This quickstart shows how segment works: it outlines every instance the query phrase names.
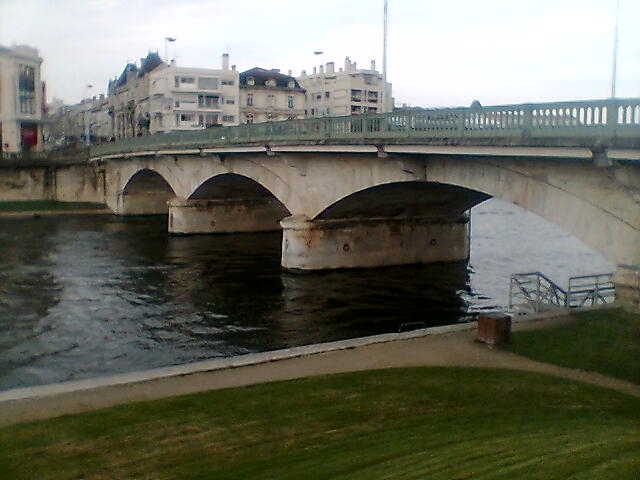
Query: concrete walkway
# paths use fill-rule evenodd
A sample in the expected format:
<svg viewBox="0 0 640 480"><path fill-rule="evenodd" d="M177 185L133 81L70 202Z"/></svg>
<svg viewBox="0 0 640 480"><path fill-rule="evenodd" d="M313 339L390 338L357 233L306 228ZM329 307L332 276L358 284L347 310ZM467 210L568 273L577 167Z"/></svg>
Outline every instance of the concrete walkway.
<svg viewBox="0 0 640 480"><path fill-rule="evenodd" d="M97 409L132 402L164 398L183 394L326 374L377 369L428 366L448 366L498 368L531 371L592 384L640 397L640 385L594 373L537 362L475 342L476 323L439 327L401 334L389 334L249 355L199 362L190 364L81 381L17 389L0 392L0 426ZM548 318L514 322L513 330L545 327L563 320Z"/></svg>

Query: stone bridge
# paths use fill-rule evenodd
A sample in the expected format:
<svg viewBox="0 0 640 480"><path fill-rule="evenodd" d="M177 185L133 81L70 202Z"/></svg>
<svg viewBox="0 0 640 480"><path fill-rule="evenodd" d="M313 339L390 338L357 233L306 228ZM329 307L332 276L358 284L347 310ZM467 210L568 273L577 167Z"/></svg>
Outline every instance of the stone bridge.
<svg viewBox="0 0 640 480"><path fill-rule="evenodd" d="M619 295L628 296L637 308L640 275L640 99L611 100L432 110L397 114L300 120L144 137L92 147L91 160L105 203L118 215L168 214L168 230L177 234L247 232L283 229L282 263L285 268L304 270L361 267L459 260L469 258L469 208L491 197L499 197L533 212L566 230L616 265Z"/></svg>

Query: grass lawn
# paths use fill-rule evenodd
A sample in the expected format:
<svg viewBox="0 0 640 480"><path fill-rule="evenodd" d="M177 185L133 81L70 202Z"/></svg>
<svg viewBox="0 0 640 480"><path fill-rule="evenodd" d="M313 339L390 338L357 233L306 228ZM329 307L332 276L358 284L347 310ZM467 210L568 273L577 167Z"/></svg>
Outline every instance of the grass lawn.
<svg viewBox="0 0 640 480"><path fill-rule="evenodd" d="M41 200L43 201L8 201L0 202L0 212L22 212L55 211L84 210L97 210L105 208L104 204L100 204L85 202L64 202Z"/></svg>
<svg viewBox="0 0 640 480"><path fill-rule="evenodd" d="M636 479L640 474L640 399L572 381L523 372L466 368L417 368L350 373L218 391L131 405L0 429L0 478L7 479L147 479L467 479Z"/></svg>
<svg viewBox="0 0 640 480"><path fill-rule="evenodd" d="M640 384L640 315L613 309L602 309L571 314L572 321L550 329L514 332L506 348L518 354L549 363L601 373Z"/></svg>

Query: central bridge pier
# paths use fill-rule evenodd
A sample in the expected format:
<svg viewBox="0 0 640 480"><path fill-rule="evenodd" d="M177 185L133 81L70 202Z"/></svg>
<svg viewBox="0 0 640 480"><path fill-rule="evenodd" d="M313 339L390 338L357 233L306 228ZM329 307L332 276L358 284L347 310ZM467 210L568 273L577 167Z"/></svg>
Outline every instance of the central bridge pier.
<svg viewBox="0 0 640 480"><path fill-rule="evenodd" d="M344 268L373 267L409 264L442 262L468 260L470 251L469 230L469 215L462 215L456 218L442 219L426 217L398 218L372 218L365 220L352 219L322 220L313 221L305 216L290 216L281 221L283 231L282 266L291 270L314 270Z"/></svg>

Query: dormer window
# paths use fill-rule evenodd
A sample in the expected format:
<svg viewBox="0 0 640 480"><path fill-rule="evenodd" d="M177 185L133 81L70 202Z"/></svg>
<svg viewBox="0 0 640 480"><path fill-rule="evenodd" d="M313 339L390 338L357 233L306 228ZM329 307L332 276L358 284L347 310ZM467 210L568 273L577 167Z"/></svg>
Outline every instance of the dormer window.
<svg viewBox="0 0 640 480"><path fill-rule="evenodd" d="M291 80L289 82L288 80L288 85L287 85L289 89L294 89L295 87L295 81Z"/></svg>
<svg viewBox="0 0 640 480"><path fill-rule="evenodd" d="M269 87L275 87L277 84L275 79L269 78L265 83L266 86Z"/></svg>
<svg viewBox="0 0 640 480"><path fill-rule="evenodd" d="M247 85L251 86L255 85L255 81L254 77L248 77L247 80Z"/></svg>

